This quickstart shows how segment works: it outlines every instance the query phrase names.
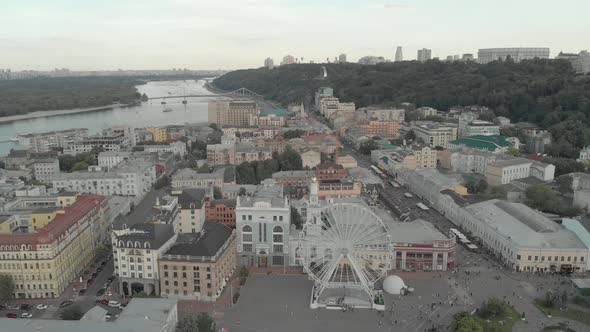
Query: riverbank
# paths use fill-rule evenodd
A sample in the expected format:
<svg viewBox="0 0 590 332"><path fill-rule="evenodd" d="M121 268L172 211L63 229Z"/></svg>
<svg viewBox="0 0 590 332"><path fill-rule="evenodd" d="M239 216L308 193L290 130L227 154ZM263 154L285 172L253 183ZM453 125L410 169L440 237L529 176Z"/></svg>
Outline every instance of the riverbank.
<svg viewBox="0 0 590 332"><path fill-rule="evenodd" d="M107 105L95 107L85 108L66 110L38 111L20 115L16 115L4 117L0 117L0 123L5 123L23 120L25 120L46 117L51 117L56 116L73 114L91 112L111 110L115 108L132 106L134 104L110 104L112 105Z"/></svg>

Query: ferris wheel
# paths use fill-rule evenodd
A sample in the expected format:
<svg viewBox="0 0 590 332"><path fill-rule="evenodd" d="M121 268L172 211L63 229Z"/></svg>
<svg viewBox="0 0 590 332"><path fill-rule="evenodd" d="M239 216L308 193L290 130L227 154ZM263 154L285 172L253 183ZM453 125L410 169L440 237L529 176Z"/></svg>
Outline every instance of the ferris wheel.
<svg viewBox="0 0 590 332"><path fill-rule="evenodd" d="M374 295L373 288L376 281L383 277L389 269L393 258L391 238L382 220L367 207L359 204L341 203L335 203L323 208L317 216L305 224L300 235L299 248L303 266L305 271L314 282L313 302L318 301L322 292L328 288L353 288L363 290L372 301Z"/></svg>

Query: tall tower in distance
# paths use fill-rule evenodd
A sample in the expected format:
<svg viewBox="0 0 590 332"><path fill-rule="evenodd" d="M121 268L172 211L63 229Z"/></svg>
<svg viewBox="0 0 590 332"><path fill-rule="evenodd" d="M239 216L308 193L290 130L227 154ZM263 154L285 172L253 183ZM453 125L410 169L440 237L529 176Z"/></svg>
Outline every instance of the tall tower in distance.
<svg viewBox="0 0 590 332"><path fill-rule="evenodd" d="M431 49L430 49L422 48L424 49L419 49L417 52L417 61L421 62L425 62L426 61L431 60Z"/></svg>
<svg viewBox="0 0 590 332"><path fill-rule="evenodd" d="M395 54L394 62L399 62L403 61L403 57L402 48L401 46L397 46Z"/></svg>

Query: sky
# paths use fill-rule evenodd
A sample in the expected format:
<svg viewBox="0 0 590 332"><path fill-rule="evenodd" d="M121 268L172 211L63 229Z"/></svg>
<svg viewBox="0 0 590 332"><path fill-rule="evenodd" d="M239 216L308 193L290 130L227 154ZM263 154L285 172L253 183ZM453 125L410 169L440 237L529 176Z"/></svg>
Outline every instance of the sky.
<svg viewBox="0 0 590 332"><path fill-rule="evenodd" d="M368 54L393 59L396 46L402 46L405 60L415 59L417 48L432 48L432 55L443 59L450 54L477 53L477 48L500 47L550 47L552 57L561 51L574 52L590 48L590 21L587 17L590 7L589 0L295 0L0 0L0 68L42 70L61 68L77 70L152 69L187 68L192 69L232 69L261 67L265 58L271 57L277 65L285 54L290 54L305 61L321 62L345 52L350 62Z"/></svg>

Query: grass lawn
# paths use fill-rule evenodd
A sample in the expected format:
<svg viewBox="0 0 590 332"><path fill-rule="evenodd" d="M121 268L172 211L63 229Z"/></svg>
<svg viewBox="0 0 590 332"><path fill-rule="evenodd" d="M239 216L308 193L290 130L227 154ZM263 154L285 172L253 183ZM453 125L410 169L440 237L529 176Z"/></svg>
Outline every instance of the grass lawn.
<svg viewBox="0 0 590 332"><path fill-rule="evenodd" d="M543 305L543 301L537 298L534 302L535 306L546 315L553 315L551 316L561 317L577 321L585 324L590 326L590 314L582 311L570 308L566 311L561 311L557 309L547 308Z"/></svg>
<svg viewBox="0 0 590 332"><path fill-rule="evenodd" d="M479 321L481 326L484 328L484 332L511 332L514 324L519 321L521 317L519 313L515 311L511 306L505 305L508 314L502 317L494 317L490 319L484 319L476 316ZM499 324L502 320L505 324Z"/></svg>

